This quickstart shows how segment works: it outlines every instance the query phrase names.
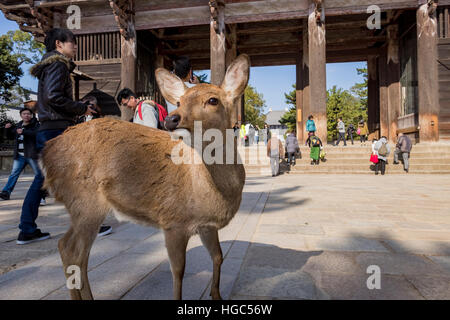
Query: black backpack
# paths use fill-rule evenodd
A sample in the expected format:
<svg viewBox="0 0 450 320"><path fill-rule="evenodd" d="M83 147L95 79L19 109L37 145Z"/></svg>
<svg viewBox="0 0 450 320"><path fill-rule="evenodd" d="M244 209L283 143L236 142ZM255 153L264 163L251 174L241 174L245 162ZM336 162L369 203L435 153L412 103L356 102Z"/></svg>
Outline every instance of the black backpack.
<svg viewBox="0 0 450 320"><path fill-rule="evenodd" d="M312 147L319 147L320 145L320 140L317 136L313 136L310 138Z"/></svg>

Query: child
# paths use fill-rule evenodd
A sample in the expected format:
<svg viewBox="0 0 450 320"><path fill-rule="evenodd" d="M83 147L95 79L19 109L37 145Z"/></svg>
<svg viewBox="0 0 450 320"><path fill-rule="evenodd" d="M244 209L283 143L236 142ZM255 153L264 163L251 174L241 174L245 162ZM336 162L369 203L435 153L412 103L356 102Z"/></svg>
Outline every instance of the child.
<svg viewBox="0 0 450 320"><path fill-rule="evenodd" d="M320 161L320 148L322 147L322 143L320 139L312 133L311 132L306 142L311 149L310 150L310 156L312 160L310 165L319 165Z"/></svg>
<svg viewBox="0 0 450 320"><path fill-rule="evenodd" d="M308 121L306 123L306 131L309 133L314 133L316 130L315 121L314 123L313 117L311 114L308 118Z"/></svg>

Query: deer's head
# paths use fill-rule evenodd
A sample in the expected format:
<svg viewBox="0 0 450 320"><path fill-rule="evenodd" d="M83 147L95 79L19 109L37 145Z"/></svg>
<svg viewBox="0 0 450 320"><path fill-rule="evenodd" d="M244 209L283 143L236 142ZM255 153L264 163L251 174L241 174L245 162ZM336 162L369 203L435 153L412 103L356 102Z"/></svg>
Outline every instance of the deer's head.
<svg viewBox="0 0 450 320"><path fill-rule="evenodd" d="M166 119L166 128L171 131L178 129L187 129L192 135L194 131L194 121L201 121L203 131L212 128L223 130L231 128L234 123L231 123L236 111L236 107L237 99L243 94L248 82L249 78L250 61L248 55L239 55L228 68L223 83L219 86L208 84L199 84L191 88L187 88L181 79L176 76L165 69L159 67L156 71L156 78L163 97L172 104L178 106Z"/></svg>

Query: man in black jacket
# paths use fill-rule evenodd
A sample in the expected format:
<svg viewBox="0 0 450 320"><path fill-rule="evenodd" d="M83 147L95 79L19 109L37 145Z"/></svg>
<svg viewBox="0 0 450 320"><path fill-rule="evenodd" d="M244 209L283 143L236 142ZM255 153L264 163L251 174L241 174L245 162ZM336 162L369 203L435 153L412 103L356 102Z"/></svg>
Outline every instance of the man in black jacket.
<svg viewBox="0 0 450 320"><path fill-rule="evenodd" d="M41 124L36 137L36 147L39 154L48 140L52 139L63 133L70 126L75 125L78 117L84 115L91 115L95 113L88 102L78 102L73 100L72 91L72 82L70 74L76 66L71 59L75 56L77 48L75 36L68 30L55 28L46 33L45 44L47 52L39 63L31 68L30 73L39 80L38 87L38 100L36 106ZM23 204L19 227L21 231L18 237L17 244L24 244L50 238L50 233L42 233L35 223L38 213L39 206L43 191L42 189L44 177L40 176L35 178L26 196ZM110 232L111 228L105 226L106 230L101 233Z"/></svg>
<svg viewBox="0 0 450 320"><path fill-rule="evenodd" d="M39 127L39 123L34 116L31 110L27 108L24 108L19 112L22 119L16 126L10 123L6 123L7 134L9 138L15 140L14 159L12 171L5 186L0 194L0 198L8 201L20 175L25 168L27 164L31 166L36 177L41 174L40 170L37 163L36 138L37 131Z"/></svg>

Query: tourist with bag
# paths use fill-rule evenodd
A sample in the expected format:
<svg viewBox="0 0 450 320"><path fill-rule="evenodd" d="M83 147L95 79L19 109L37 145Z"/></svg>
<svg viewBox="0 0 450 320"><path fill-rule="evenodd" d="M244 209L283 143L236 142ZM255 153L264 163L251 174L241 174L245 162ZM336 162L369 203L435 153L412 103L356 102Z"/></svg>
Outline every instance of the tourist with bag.
<svg viewBox="0 0 450 320"><path fill-rule="evenodd" d="M385 136L382 136L379 141L376 142L373 149L374 149L378 158L378 162L375 166L375 174L378 175L378 172L381 171L381 175L385 175L385 169L387 158L389 155L391 150L389 145Z"/></svg>
<svg viewBox="0 0 450 320"><path fill-rule="evenodd" d="M398 136L398 140L395 151L394 152L394 164L399 164L398 160L400 155L402 156L403 162L404 170L407 174L409 171L409 162L410 152L412 148L412 143L409 137L403 134L404 133L399 133Z"/></svg>

